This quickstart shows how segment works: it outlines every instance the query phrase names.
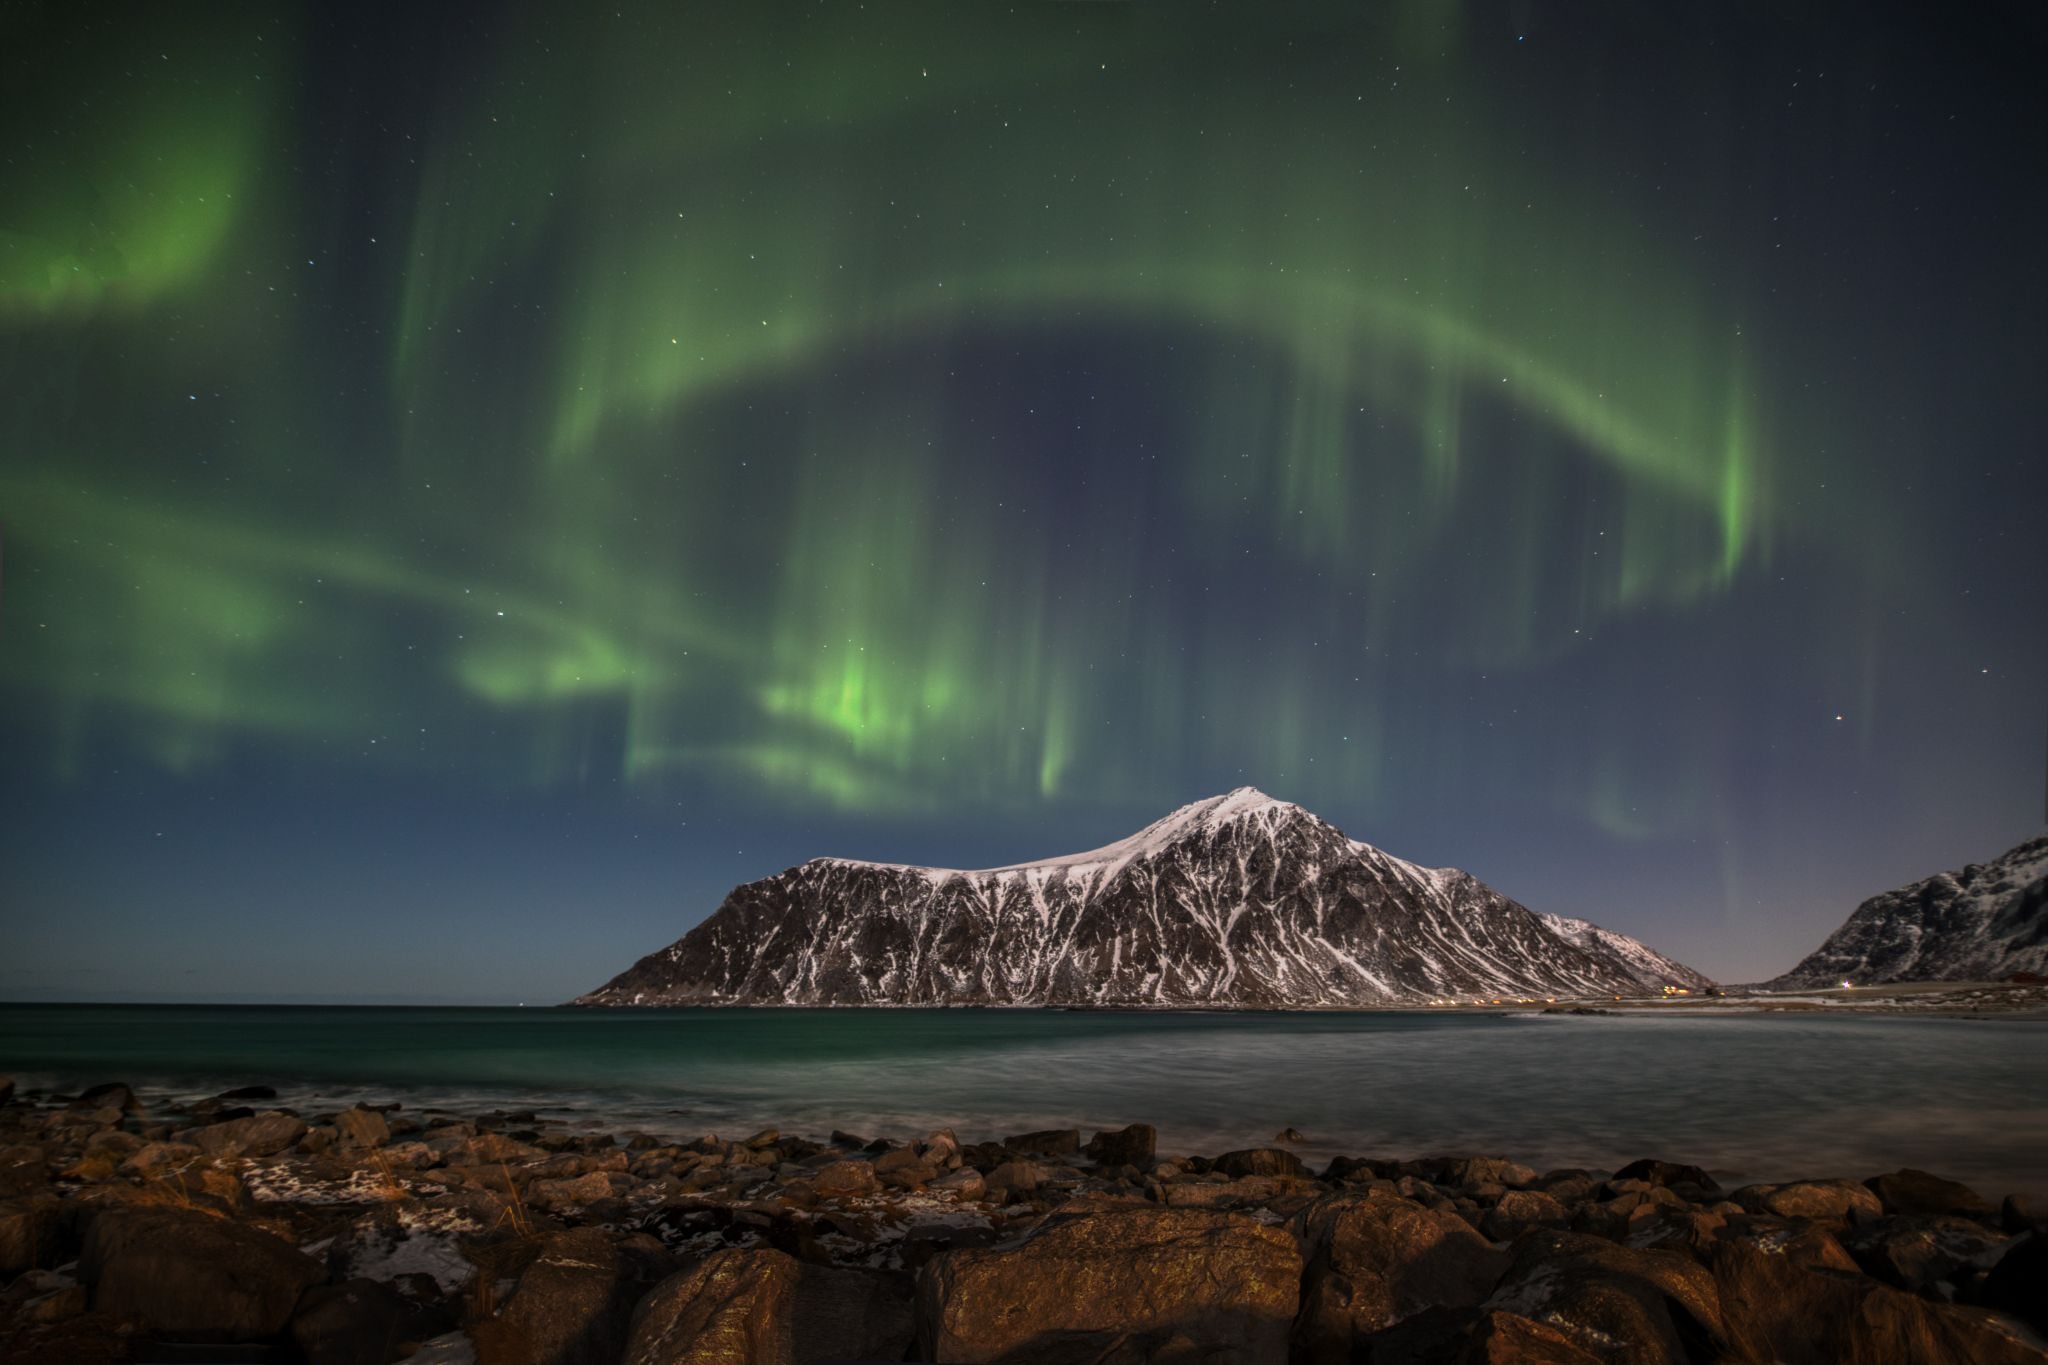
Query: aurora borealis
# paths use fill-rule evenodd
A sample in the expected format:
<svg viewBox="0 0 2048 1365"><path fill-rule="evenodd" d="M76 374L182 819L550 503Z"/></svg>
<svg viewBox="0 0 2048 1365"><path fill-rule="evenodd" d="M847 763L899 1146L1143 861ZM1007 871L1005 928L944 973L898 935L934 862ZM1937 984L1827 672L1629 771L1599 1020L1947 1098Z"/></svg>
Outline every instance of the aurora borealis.
<svg viewBox="0 0 2048 1365"><path fill-rule="evenodd" d="M2039 825L2048 663L2040 180L2042 19L2015 3L1958 22L1911 8L1710 9L1401 4L542 6L16 6L0 12L6 143L0 166L1 815L2 995L564 999L708 913L728 885L825 852L971 866L1101 844L1194 797L1252 782L1406 858L1462 866L1537 908L1595 918L1731 981L1782 971L1871 892L1999 851Z"/></svg>

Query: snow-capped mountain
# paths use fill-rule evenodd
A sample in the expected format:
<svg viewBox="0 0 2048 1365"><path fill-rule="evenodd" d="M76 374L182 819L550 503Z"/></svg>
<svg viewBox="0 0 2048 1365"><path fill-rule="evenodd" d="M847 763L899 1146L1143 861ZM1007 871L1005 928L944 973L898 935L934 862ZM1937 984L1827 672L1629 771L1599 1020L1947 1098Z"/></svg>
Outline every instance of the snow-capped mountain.
<svg viewBox="0 0 2048 1365"><path fill-rule="evenodd" d="M1834 986L1845 979L1859 985L1908 980L1999 980L2018 972L2048 974L2048 835L2021 843L1993 861L1937 875L1864 901L1834 934L1786 974L1761 986L1768 991Z"/></svg>
<svg viewBox="0 0 2048 1365"><path fill-rule="evenodd" d="M578 1004L1305 1006L1505 997L1659 993L1666 984L1699 988L1709 981L1620 934L1531 912L1459 870L1418 867L1358 842L1298 806L1243 788L1179 809L1133 836L1090 852L1001 868L966 871L822 858L734 889L717 911L678 942L644 959Z"/></svg>

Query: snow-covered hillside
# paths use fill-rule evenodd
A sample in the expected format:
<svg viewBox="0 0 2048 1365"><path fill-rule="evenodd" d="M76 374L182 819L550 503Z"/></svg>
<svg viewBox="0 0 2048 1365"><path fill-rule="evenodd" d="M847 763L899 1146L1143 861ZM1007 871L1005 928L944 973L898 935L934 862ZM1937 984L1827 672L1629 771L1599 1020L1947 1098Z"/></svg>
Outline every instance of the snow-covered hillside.
<svg viewBox="0 0 2048 1365"><path fill-rule="evenodd" d="M1858 985L1915 980L1999 980L2021 971L2048 975L2048 835L2024 842L1993 861L1937 875L1865 901L1832 936L1784 976L1763 984L1763 990L1789 990L1833 986L1846 979Z"/></svg>
<svg viewBox="0 0 2048 1365"><path fill-rule="evenodd" d="M1700 987L1707 980L1620 934L1531 912L1458 870L1421 868L1356 841L1299 807L1244 788L1181 808L1127 839L1090 852L1007 867L967 871L822 858L737 888L704 923L578 1002L584 1004L969 1004L1281 1006L1348 1005L1474 997L1657 993L1666 984Z"/></svg>

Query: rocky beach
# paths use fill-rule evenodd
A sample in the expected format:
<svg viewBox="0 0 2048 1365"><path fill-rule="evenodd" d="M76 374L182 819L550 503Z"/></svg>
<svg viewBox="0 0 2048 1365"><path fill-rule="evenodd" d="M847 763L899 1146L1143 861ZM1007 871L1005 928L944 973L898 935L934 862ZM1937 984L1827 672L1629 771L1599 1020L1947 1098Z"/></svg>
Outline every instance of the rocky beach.
<svg viewBox="0 0 2048 1365"><path fill-rule="evenodd" d="M1505 1156L1359 1154L1310 1168L1291 1150L1304 1135L1279 1130L1268 1146L1205 1155L1162 1150L1151 1126L1006 1134L708 1134L689 1141L514 1112L410 1111L395 1104L291 1113L261 1084L192 1103L110 1082L75 1094L19 1093L0 1083L0 1357L12 1362L303 1361L310 1365L522 1365L819 1362L1436 1362L2043 1361L2048 1317L2048 1230L2029 1202L1910 1170L1728 1187L1669 1152L1611 1170L1532 1170Z"/></svg>

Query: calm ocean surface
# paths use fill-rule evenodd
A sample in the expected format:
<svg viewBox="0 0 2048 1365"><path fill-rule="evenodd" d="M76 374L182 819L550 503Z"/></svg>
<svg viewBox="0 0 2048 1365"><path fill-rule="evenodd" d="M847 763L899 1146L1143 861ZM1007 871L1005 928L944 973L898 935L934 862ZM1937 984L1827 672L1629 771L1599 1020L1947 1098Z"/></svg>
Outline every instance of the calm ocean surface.
<svg viewBox="0 0 2048 1365"><path fill-rule="evenodd" d="M277 1086L283 1103L316 1108L364 1099L469 1110L500 1105L683 1136L770 1126L821 1137L834 1128L901 1137L949 1125L969 1139L1043 1127L1156 1123L1163 1152L1208 1152L1265 1142L1287 1125L1305 1133L1305 1156L1499 1153L1536 1165L1612 1167L1645 1154L1701 1164L1732 1180L1870 1174L1907 1164L1967 1181L1986 1193L2048 1196L2048 1023L1792 1015L1550 1017L1412 1013L1315 1014L1083 1013L1019 1010L761 1011L72 1006L0 1005L0 1068L27 1086L71 1088L107 1079L195 1097L254 1082Z"/></svg>

